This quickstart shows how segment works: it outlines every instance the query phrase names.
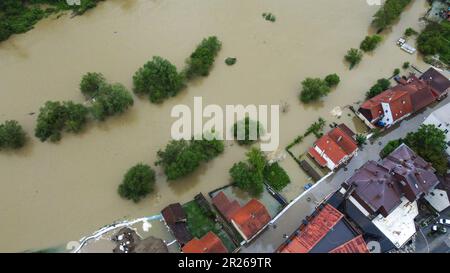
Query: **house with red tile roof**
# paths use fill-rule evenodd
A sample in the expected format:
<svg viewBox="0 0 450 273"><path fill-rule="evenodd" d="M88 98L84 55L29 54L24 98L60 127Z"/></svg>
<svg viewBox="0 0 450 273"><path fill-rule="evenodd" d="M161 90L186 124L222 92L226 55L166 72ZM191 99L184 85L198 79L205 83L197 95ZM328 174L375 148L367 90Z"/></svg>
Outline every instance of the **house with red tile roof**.
<svg viewBox="0 0 450 273"><path fill-rule="evenodd" d="M354 133L349 129L344 130L342 126L338 126L320 138L316 141L313 147L308 150L309 155L322 167L328 167L331 171L337 168L352 158L357 153L358 147L356 142L353 137Z"/></svg>
<svg viewBox="0 0 450 273"><path fill-rule="evenodd" d="M441 99L448 94L450 87L450 81L444 76L434 69L431 68L419 78L412 73L408 78L401 79L399 84L364 102L358 110L357 114L370 128L379 127L388 127L431 104L437 100Z"/></svg>
<svg viewBox="0 0 450 273"><path fill-rule="evenodd" d="M331 205L327 204L316 210L309 222L294 233L288 240L288 241L279 248L278 252L285 253L325 253L329 252L334 253L367 253L368 249L362 236L353 229L347 221L342 213Z"/></svg>
<svg viewBox="0 0 450 273"><path fill-rule="evenodd" d="M247 242L253 239L270 221L271 217L265 206L262 203L255 199L252 199L245 205L235 212L231 217L231 222L236 229L239 233Z"/></svg>
<svg viewBox="0 0 450 273"><path fill-rule="evenodd" d="M368 100L361 105L358 111L369 123L382 127L388 127L397 122L407 117L413 113L413 108L410 95L407 91L396 89L388 89L382 93Z"/></svg>
<svg viewBox="0 0 450 273"><path fill-rule="evenodd" d="M213 204L220 213L225 217L227 221L231 221L231 217L241 208L240 204L235 200L231 201L225 194L225 193L221 191L217 195L212 198L212 202Z"/></svg>
<svg viewBox="0 0 450 273"><path fill-rule="evenodd" d="M200 239L194 238L182 247L182 252L185 253L228 253L227 249L219 237L214 233L210 231Z"/></svg>

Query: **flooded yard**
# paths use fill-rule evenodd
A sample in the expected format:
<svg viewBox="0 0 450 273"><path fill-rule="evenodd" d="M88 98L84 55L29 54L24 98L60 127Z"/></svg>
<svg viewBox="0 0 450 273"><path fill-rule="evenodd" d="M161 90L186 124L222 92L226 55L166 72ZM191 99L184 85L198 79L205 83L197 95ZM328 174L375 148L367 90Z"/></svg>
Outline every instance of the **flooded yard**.
<svg viewBox="0 0 450 273"><path fill-rule="evenodd" d="M0 45L0 120L17 119L29 134L29 143L17 153L0 152L0 216L1 222L0 251L20 251L44 248L79 239L105 225L121 219L131 219L157 214L168 204L176 202L185 203L201 192L206 193L229 183L228 171L235 162L243 159L246 149L228 142L224 153L185 179L168 183L158 167L155 192L137 204L120 198L116 191L127 169L139 162L153 165L157 151L169 143L172 121L170 111L175 104L193 106L193 96L203 96L203 104L253 104L260 105L288 103L290 111L280 114L280 148L284 147L320 117L330 122L344 122L353 127L354 117L343 114L339 120L332 116L332 109L363 100L365 92L381 77L389 77L395 69L407 61L420 68L428 67L415 55L408 55L394 44L408 26L420 30L419 18L426 13L426 0L416 0L405 12L373 54L365 55L362 63L350 71L342 59L349 48L356 47L369 32L371 18L379 6L369 6L365 0L216 0L108 0L84 15L72 18L68 15L43 20L30 32L15 36ZM37 112L46 100L71 100L82 103L83 97L78 87L82 75L87 72L102 72L110 82L121 82L131 89L133 73L155 54L166 58L181 68L186 58L203 38L214 34L224 43L210 76L196 81L176 97L157 106L135 96L135 105L125 114L100 124L92 122L82 135L66 134L59 144L40 143L33 135ZM304 105L298 99L300 82L307 77L322 77L335 72L342 78L340 85L318 104ZM281 163L293 181L283 192L289 201L296 197L309 181L295 161L288 157ZM270 11L278 19L273 23L266 21L260 15ZM223 61L229 56L238 58L235 66L227 66ZM311 145L315 139L309 138L296 148L300 151Z"/></svg>

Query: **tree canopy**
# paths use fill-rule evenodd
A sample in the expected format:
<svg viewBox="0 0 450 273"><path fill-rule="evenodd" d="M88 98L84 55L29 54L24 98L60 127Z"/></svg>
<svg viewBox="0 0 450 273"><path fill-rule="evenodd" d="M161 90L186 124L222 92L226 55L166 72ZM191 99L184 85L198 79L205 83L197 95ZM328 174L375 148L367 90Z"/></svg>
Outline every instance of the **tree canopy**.
<svg viewBox="0 0 450 273"><path fill-rule="evenodd" d="M268 184L273 188L278 191L280 191L288 185L291 181L288 175L284 169L277 163L276 162L272 164L271 165L267 164L264 170L264 177Z"/></svg>
<svg viewBox="0 0 450 273"><path fill-rule="evenodd" d="M231 178L232 183L241 189L245 191L254 196L256 196L262 193L264 189L264 171L266 164L266 159L264 154L258 149L254 148L247 152L247 160L235 163L229 171Z"/></svg>
<svg viewBox="0 0 450 273"><path fill-rule="evenodd" d="M133 77L133 91L137 94L147 95L152 103L160 103L169 98L177 95L184 86L184 77L178 72L176 67L171 63L169 61L158 56L154 56L153 58L137 71Z"/></svg>
<svg viewBox="0 0 450 273"><path fill-rule="evenodd" d="M346 57L345 55L345 59L350 65L350 69L351 69L356 65L361 62L363 55L362 51L354 48L351 48L347 53Z"/></svg>
<svg viewBox="0 0 450 273"><path fill-rule="evenodd" d="M443 175L446 173L448 168L447 163L447 158L444 151L447 147L445 133L434 125L421 125L417 131L408 133L404 139L399 139L391 141L385 146L381 152L380 156L385 157L388 155L404 142L407 145L425 160L431 163L436 170L438 174Z"/></svg>
<svg viewBox="0 0 450 273"><path fill-rule="evenodd" d="M300 95L300 100L305 103L313 102L318 100L322 97L326 96L330 91L330 87L328 86L327 82L319 78L306 78L302 83L302 89Z"/></svg>
<svg viewBox="0 0 450 273"><path fill-rule="evenodd" d="M74 103L70 101L61 103L62 102L57 102L47 101L44 106L40 108L40 112L37 119L37 125L35 129L35 136L42 141L49 139L53 142L59 141L61 138L61 134L63 130L68 132L79 133L84 127L87 121L88 109L83 105Z"/></svg>
<svg viewBox="0 0 450 273"><path fill-rule="evenodd" d="M128 170L123 179L122 184L119 185L118 192L121 197L138 202L145 196L150 193L154 190L155 178L155 173L150 166L140 163L133 167Z"/></svg>
<svg viewBox="0 0 450 273"><path fill-rule="evenodd" d="M382 7L378 10L374 16L372 23L375 27L381 30L392 25L396 19L398 19L406 7L412 0L386 0Z"/></svg>
<svg viewBox="0 0 450 273"><path fill-rule="evenodd" d="M375 35L371 36L366 36L364 40L362 41L360 45L360 49L365 52L370 52L374 50L382 40L382 37L378 35Z"/></svg>
<svg viewBox="0 0 450 273"><path fill-rule="evenodd" d="M366 99L369 99L374 97L378 95L384 91L390 88L391 84L389 80L387 79L384 78L377 80L377 83L371 87L369 91L367 92L366 93Z"/></svg>
<svg viewBox="0 0 450 273"><path fill-rule="evenodd" d="M417 39L418 48L419 52L425 55L434 55L438 54L441 61L446 64L450 66L450 39L447 37L450 37L450 22L446 21L440 22L442 23L429 22L425 29L421 32Z"/></svg>
<svg viewBox="0 0 450 273"><path fill-rule="evenodd" d="M95 98L92 103L90 110L94 118L98 120L104 120L106 117L111 116L125 112L126 110L134 104L133 98L126 88L121 84L117 83L113 84L102 85L97 93L95 93Z"/></svg>
<svg viewBox="0 0 450 273"><path fill-rule="evenodd" d="M186 61L187 66L184 72L187 78L190 79L200 76L207 76L209 73L214 63L216 57L222 46L221 42L220 42L216 36L212 36L202 40L195 50Z"/></svg>
<svg viewBox="0 0 450 273"><path fill-rule="evenodd" d="M29 31L37 22L50 14L65 10L71 10L76 14L81 14L91 8L95 7L98 2L103 0L81 0L81 5L69 5L66 1L52 0L32 0L28 1L10 0L0 0L0 41L4 41L14 34L23 33Z"/></svg>
<svg viewBox="0 0 450 273"><path fill-rule="evenodd" d="M186 176L196 170L202 162L206 162L216 157L224 151L224 144L222 140L214 139L210 140L205 139L199 140L192 140L188 141L184 140L173 140L166 146L164 150L159 150L157 153L158 160L154 164L162 166L168 180L176 180Z"/></svg>
<svg viewBox="0 0 450 273"><path fill-rule="evenodd" d="M24 146L26 141L26 134L21 125L17 121L13 120L9 120L0 125L0 149L18 149Z"/></svg>
<svg viewBox="0 0 450 273"><path fill-rule="evenodd" d="M106 81L104 76L100 73L92 72L88 72L87 74L83 75L80 85L80 89L83 94L88 98L91 98L100 91L100 88L104 85L106 85Z"/></svg>
<svg viewBox="0 0 450 273"><path fill-rule="evenodd" d="M330 74L326 76L325 79L324 79L328 86L331 87L337 86L340 82L340 77L336 74Z"/></svg>
<svg viewBox="0 0 450 273"><path fill-rule="evenodd" d="M258 121L251 120L248 116L243 120L239 121L234 124L233 129L233 133L234 137L240 146L241 145L249 145L259 140L260 136L264 134L264 129L261 123Z"/></svg>

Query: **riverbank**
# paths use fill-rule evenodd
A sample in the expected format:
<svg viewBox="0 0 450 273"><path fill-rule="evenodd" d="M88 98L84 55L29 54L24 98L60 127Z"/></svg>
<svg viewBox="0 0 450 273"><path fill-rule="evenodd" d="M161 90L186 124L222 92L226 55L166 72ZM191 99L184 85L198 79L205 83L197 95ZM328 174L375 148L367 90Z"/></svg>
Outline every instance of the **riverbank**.
<svg viewBox="0 0 450 273"><path fill-rule="evenodd" d="M41 248L80 238L107 223L122 219L131 219L158 213L166 205L175 202L185 203L199 192L208 192L229 183L229 168L244 157L245 149L236 145L227 145L225 153L184 180L168 184L158 168L155 193L136 204L121 199L116 192L123 175L129 167L141 161L152 165L157 151L165 146L170 136L170 111L175 104L193 105L193 96L202 96L205 104L278 104L286 100L290 105L288 114L280 114L280 147L284 147L319 117L333 122L332 110L337 106L343 107L351 101L362 100L367 89L378 79L385 76L406 61L421 67L427 67L415 56L401 52L394 44L407 27L420 28L418 20L426 11L426 0L417 1L406 10L399 21L378 48L350 72L344 63L343 57L349 48L358 46L361 40L368 34L371 18L378 8L359 0L336 1L326 0L285 1L278 3L271 1L178 1L110 0L80 17L64 16L56 20L46 19L38 23L35 28L26 34L13 37L0 45L0 89L4 90L0 104L0 119L17 119L29 133L34 131L36 117L27 114L36 111L46 100L84 100L78 89L80 76L89 71L100 71L113 82L120 82L131 88L131 77L135 71L154 55L164 56L179 67L183 67L184 59L204 36L217 35L223 43L223 48L209 77L199 80L176 97L158 106L150 105L147 100L136 100L135 106L123 116L115 117L100 125L90 125L84 134L75 136L67 135L61 144L41 143L34 139L18 154L0 154L0 171L8 180L4 180L0 203L0 217L7 225L1 229L2 251L18 251ZM321 77L331 73L338 73L342 80L338 88L321 102L313 105L302 105L298 99L300 81L312 75ZM293 181L283 192L290 201L303 192L308 179L293 160L285 160L281 163ZM270 24L261 18L261 13L269 11L277 16L276 22ZM238 62L233 66L228 66L222 61L229 56L237 56ZM298 149L304 149L312 144L313 139L303 141Z"/></svg>

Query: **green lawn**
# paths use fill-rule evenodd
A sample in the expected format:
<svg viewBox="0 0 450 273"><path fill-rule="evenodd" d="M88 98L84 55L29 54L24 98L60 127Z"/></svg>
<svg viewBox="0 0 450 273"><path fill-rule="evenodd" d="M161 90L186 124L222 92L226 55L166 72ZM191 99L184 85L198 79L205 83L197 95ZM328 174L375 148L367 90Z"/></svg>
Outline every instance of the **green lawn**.
<svg viewBox="0 0 450 273"><path fill-rule="evenodd" d="M232 240L226 232L221 229L221 224L214 221L215 216L213 212L209 212L211 214L208 218L208 213L203 210L195 201L191 201L182 206L187 214L187 220L188 228L191 233L194 237L201 238L210 231L214 232L222 241L229 251L233 251L236 247Z"/></svg>

